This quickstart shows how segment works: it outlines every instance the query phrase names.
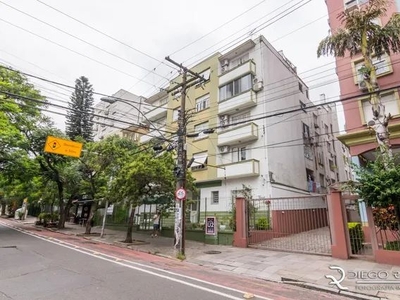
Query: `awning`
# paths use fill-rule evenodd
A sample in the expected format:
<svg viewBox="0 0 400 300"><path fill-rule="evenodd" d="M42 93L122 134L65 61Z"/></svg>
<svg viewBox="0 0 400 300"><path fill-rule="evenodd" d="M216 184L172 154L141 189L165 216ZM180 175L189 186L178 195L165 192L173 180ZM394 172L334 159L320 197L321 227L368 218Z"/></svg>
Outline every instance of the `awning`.
<svg viewBox="0 0 400 300"><path fill-rule="evenodd" d="M191 167L195 167L203 165L206 162L208 155L207 153L198 153L200 154L195 154L193 155L194 161L191 166Z"/></svg>

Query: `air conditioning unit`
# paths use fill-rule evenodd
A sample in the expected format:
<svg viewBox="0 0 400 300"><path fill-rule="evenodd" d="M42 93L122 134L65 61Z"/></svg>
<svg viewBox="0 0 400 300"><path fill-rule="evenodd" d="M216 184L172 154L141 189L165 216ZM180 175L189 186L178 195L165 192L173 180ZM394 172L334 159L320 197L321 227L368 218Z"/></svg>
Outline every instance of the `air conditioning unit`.
<svg viewBox="0 0 400 300"><path fill-rule="evenodd" d="M263 88L263 81L258 79L259 78L254 78L253 81L253 91L258 92L262 90Z"/></svg>
<svg viewBox="0 0 400 300"><path fill-rule="evenodd" d="M345 9L348 10L352 10L358 7L358 0L350 0L346 2L345 5Z"/></svg>
<svg viewBox="0 0 400 300"><path fill-rule="evenodd" d="M229 153L230 149L230 147L228 146L221 146L220 148L219 146L220 153Z"/></svg>
<svg viewBox="0 0 400 300"><path fill-rule="evenodd" d="M229 62L228 60L224 60L222 64L221 65L221 72L223 73L229 70Z"/></svg>
<svg viewBox="0 0 400 300"><path fill-rule="evenodd" d="M359 81L358 85L360 90L363 92L368 92L368 89L366 80L363 80ZM376 82L374 88L376 91L379 87L377 83Z"/></svg>
<svg viewBox="0 0 400 300"><path fill-rule="evenodd" d="M225 127L229 125L229 116L227 115L222 115L220 118L220 125L223 127Z"/></svg>

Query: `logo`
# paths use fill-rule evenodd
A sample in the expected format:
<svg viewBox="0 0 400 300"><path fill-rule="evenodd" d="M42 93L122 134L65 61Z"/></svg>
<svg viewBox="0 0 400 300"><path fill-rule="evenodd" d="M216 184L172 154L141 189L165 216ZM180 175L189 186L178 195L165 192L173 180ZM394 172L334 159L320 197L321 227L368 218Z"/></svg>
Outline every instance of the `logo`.
<svg viewBox="0 0 400 300"><path fill-rule="evenodd" d="M325 278L330 279L331 279L330 285L336 285L336 287L340 290L348 290L348 288L346 287L344 287L340 284L344 281L346 274L345 276L345 271L341 267L335 266L329 266L329 269L333 270L337 270L340 275L340 278L338 279L331 275L325 275Z"/></svg>

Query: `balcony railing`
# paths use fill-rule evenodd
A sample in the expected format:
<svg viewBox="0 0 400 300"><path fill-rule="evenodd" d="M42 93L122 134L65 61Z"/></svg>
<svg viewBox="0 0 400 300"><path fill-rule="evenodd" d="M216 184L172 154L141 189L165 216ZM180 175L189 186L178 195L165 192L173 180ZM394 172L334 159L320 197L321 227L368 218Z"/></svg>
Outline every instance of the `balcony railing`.
<svg viewBox="0 0 400 300"><path fill-rule="evenodd" d="M258 160L250 159L252 160L241 161L234 163L233 163L222 165L217 170L217 177L222 179L225 178L237 178L255 176L259 176L259 162ZM221 168L226 168L224 169Z"/></svg>
<svg viewBox="0 0 400 300"><path fill-rule="evenodd" d="M256 70L256 66L254 62L250 60L242 64L231 69L224 70L222 74L219 79L219 84L222 85L233 80L234 79L241 77L243 75L250 73L250 72L255 74Z"/></svg>
<svg viewBox="0 0 400 300"><path fill-rule="evenodd" d="M227 129L223 131L218 134L218 146L232 145L241 143L254 141L258 139L258 126L254 123L249 123L247 124L239 125L232 128Z"/></svg>
<svg viewBox="0 0 400 300"><path fill-rule="evenodd" d="M218 112L220 114L227 114L236 112L241 109L244 109L252 107L256 105L257 105L256 95L254 91L253 90L249 90L249 91L239 94L236 96L223 101L219 103Z"/></svg>
<svg viewBox="0 0 400 300"><path fill-rule="evenodd" d="M154 131L151 131L145 135L142 135L140 138L140 143L142 144L147 143L151 140L155 138L160 138L163 136L158 131L152 130Z"/></svg>
<svg viewBox="0 0 400 300"><path fill-rule="evenodd" d="M146 118L151 121L154 121L161 118L165 116L167 116L167 104L162 105L164 106L157 107L149 111L145 114Z"/></svg>

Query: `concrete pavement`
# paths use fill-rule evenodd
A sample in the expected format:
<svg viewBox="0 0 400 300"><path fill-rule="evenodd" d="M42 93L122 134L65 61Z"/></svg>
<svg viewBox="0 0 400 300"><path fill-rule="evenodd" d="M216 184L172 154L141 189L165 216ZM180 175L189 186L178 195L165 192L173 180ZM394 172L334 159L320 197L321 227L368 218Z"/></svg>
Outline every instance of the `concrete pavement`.
<svg viewBox="0 0 400 300"><path fill-rule="evenodd" d="M227 246L205 245L197 242L187 241L186 248L186 262L218 270L226 271L255 278L277 282L285 282L289 280L314 288L324 289L330 292L338 293L336 286L329 285L331 279L324 277L329 275L339 279L340 277L337 271L329 269L330 266L340 266L345 272L366 271L378 271L387 272L388 279L394 279L393 274L400 270L400 268L358 259L346 260L340 260L325 256L298 254L265 250L236 248ZM349 292L377 297L374 299L400 299L400 283L365 285L356 284L356 279L350 279L348 275L342 282L343 287L348 288ZM128 247L132 249L149 253L166 256L174 257L174 251L172 247L172 239L162 237L152 238L148 235L134 233L134 239L139 242ZM87 238L105 243L117 243L123 240L126 232L107 230L104 239L95 234ZM83 232L84 228L77 225L67 224L67 229L62 233L74 235ZM99 232L101 228L94 228L93 232ZM205 254L210 251L217 254Z"/></svg>

